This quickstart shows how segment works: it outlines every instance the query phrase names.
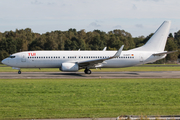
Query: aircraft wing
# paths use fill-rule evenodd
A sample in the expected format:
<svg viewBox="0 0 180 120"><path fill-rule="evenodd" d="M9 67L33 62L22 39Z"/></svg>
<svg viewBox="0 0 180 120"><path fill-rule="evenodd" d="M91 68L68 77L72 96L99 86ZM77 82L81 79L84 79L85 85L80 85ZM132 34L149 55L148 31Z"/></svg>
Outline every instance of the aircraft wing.
<svg viewBox="0 0 180 120"><path fill-rule="evenodd" d="M114 56L106 58L100 59L90 60L82 61L78 62L80 68L81 67L87 67L87 66L91 67L92 66L97 67L101 67L101 66L104 62L106 60L112 59L120 56L121 53L123 49L124 45L123 44L119 50L118 50Z"/></svg>
<svg viewBox="0 0 180 120"><path fill-rule="evenodd" d="M177 52L177 50L175 51L167 51L169 52L165 51L160 53L156 53L152 55L157 56L168 54L172 53Z"/></svg>

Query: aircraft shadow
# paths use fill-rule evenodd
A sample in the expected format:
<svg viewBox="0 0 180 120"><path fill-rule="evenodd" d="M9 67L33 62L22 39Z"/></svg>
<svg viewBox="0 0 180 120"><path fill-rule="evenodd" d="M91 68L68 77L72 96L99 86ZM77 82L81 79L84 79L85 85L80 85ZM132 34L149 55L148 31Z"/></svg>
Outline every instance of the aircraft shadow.
<svg viewBox="0 0 180 120"><path fill-rule="evenodd" d="M77 76L86 77L82 75L83 74L77 73L48 73L48 75L59 75L72 76Z"/></svg>
<svg viewBox="0 0 180 120"><path fill-rule="evenodd" d="M95 72L91 74L128 74L135 75L139 75L139 73L131 72L97 72L99 73Z"/></svg>
<svg viewBox="0 0 180 120"><path fill-rule="evenodd" d="M118 72L94 72L91 74L86 74L81 72L73 73L66 73L60 72L62 73L48 73L48 75L53 75L62 76L60 75L69 76L73 76L84 77L88 77L86 76L91 77L93 77L95 75L108 75L106 74L110 75L114 75L112 74L119 75L125 74L130 75L140 75L137 73L123 72L124 73Z"/></svg>

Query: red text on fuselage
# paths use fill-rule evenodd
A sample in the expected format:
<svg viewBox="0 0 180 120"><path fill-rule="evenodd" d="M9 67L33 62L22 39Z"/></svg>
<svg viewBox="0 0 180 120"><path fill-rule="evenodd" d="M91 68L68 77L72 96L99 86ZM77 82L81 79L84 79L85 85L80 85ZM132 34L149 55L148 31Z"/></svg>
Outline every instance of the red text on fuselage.
<svg viewBox="0 0 180 120"><path fill-rule="evenodd" d="M36 53L28 53L28 56L36 56Z"/></svg>

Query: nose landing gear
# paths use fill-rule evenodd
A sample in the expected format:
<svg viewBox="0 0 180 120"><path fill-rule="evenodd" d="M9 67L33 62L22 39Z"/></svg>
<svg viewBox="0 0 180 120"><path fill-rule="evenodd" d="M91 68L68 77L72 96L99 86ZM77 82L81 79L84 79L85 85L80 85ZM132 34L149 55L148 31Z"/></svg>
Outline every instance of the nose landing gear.
<svg viewBox="0 0 180 120"><path fill-rule="evenodd" d="M12 67L12 69L20 70L18 72L18 74L21 74L21 72L20 68Z"/></svg>
<svg viewBox="0 0 180 120"><path fill-rule="evenodd" d="M91 70L90 70L86 68L84 71L85 74L91 74Z"/></svg>
<svg viewBox="0 0 180 120"><path fill-rule="evenodd" d="M18 74L21 74L21 71L19 69Z"/></svg>

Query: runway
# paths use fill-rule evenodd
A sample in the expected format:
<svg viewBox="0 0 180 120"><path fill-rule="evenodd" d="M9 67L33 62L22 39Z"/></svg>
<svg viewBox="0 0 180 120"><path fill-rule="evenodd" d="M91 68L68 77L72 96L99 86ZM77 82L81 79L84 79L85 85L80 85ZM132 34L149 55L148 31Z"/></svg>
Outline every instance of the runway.
<svg viewBox="0 0 180 120"><path fill-rule="evenodd" d="M17 78L28 79L48 78L76 78L80 79L97 78L180 78L180 71L154 71L152 72L94 72L91 74L86 74L82 72L68 73L70 72L22 72L22 74L18 74L17 72L1 72L0 75L0 79L13 79Z"/></svg>

